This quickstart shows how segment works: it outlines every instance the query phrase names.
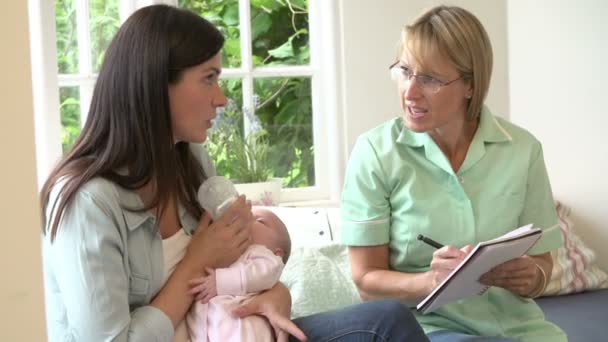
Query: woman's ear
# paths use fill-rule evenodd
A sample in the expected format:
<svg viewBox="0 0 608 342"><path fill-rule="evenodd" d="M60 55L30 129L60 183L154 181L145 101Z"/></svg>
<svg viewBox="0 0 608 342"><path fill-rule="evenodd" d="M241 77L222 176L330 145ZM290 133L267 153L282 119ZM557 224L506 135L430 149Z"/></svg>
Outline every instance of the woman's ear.
<svg viewBox="0 0 608 342"><path fill-rule="evenodd" d="M471 83L470 81L468 82L467 83L467 87L468 85L465 95L465 99L469 100L470 99L472 98L474 92L474 88Z"/></svg>

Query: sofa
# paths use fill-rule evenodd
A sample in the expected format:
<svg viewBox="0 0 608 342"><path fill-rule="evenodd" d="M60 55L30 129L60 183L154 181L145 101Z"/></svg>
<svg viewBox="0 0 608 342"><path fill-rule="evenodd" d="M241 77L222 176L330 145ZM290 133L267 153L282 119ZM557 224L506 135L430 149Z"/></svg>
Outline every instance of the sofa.
<svg viewBox="0 0 608 342"><path fill-rule="evenodd" d="M356 287L352 281L348 261L347 248L339 244L340 225L339 208L303 208L267 207L272 210L286 223L293 243L291 256L280 280L290 289L293 298L292 313L293 318L333 309L356 303L360 301ZM608 275L595 265L595 256L573 232L572 223L569 218L569 209L560 203L555 203L566 245L553 255L554 259L553 275L544 296L536 299L543 310L547 319L557 324L567 333L570 342L583 342L608 341Z"/></svg>
<svg viewBox="0 0 608 342"><path fill-rule="evenodd" d="M603 342L608 341L608 289L599 289L601 290L590 291L572 294L546 297L541 297L536 300L544 312L547 320L551 321L559 326L565 331L568 336L569 341L576 342Z"/></svg>

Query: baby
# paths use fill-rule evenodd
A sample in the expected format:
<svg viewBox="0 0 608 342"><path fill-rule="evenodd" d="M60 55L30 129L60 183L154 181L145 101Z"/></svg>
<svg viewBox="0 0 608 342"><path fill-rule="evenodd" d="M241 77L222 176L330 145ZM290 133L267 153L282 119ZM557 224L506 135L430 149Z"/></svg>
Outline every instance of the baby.
<svg viewBox="0 0 608 342"><path fill-rule="evenodd" d="M191 341L212 342L220 342L275 341L271 326L265 318L255 315L239 318L231 314L231 310L259 292L269 289L277 283L291 250L291 241L285 225L272 211L260 208L254 208L253 213L256 219L251 229L250 235L252 244L231 266L208 271L208 275L192 280L192 292L196 294L196 299L186 318Z"/></svg>

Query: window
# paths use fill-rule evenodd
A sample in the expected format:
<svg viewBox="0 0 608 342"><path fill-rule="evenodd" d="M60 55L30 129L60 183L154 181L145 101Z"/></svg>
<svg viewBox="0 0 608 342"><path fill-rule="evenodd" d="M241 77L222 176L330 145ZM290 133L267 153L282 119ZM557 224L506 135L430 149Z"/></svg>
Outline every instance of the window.
<svg viewBox="0 0 608 342"><path fill-rule="evenodd" d="M71 0L55 0L56 38L59 94L60 98L60 113L62 128L62 149L64 153L72 146L80 131L80 127L85 122L97 74L103 59L104 52L120 24L119 9L119 0L91 0L87 1Z"/></svg>
<svg viewBox="0 0 608 342"><path fill-rule="evenodd" d="M321 33L333 27L334 1L312 0L246 0L234 1L168 0L55 0L54 9L42 1L38 3L41 18L55 10L53 27L49 27L49 20L41 20L39 31L32 33L33 46L36 41L44 47L46 59L32 62L44 65L39 81L47 85L36 92L36 99L40 98L40 92L53 95L53 89L49 85L55 84L56 101L37 101L37 135L44 136L37 141L39 147L39 181L43 181L55 160L73 144L86 117L96 77L106 47L123 20L137 8L153 3L166 3L188 9L201 14L220 28L226 37L224 52L224 69L221 82L235 112L242 131L246 134L258 128L257 117L271 146L269 160L276 176L284 179L282 202L329 200L331 196L330 180L337 171L329 162L339 149L330 147L329 129L334 119L336 98L334 62L327 60L335 59L334 54L323 53L323 43L332 44L333 39L321 38ZM56 42L53 62L60 73L53 75L47 70L53 70L49 50L53 50L48 40ZM218 170L220 174L230 173L229 167L219 163ZM46 110L42 115L40 108L48 107L58 106L58 112ZM61 123L59 130L56 121Z"/></svg>

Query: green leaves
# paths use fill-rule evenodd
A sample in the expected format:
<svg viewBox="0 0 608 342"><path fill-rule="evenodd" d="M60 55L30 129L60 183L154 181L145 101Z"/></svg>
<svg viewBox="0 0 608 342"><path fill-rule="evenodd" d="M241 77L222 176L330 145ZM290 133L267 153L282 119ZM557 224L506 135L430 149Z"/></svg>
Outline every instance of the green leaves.
<svg viewBox="0 0 608 342"><path fill-rule="evenodd" d="M290 36L290 39L282 45L275 49L270 50L268 51L269 55L270 55L276 58L281 59L291 57L295 56L294 55L293 47L292 43L292 39Z"/></svg>
<svg viewBox="0 0 608 342"><path fill-rule="evenodd" d="M234 37L230 37L226 39L223 49L224 53L224 57L229 58L229 56L233 56L233 60L235 55L240 57L240 55L241 49L239 37L233 38ZM236 62L229 61L225 61L229 65L234 65L235 63ZM240 58L236 59L240 61Z"/></svg>
<svg viewBox="0 0 608 342"><path fill-rule="evenodd" d="M268 138L268 133L264 130L260 130L244 133L241 124L243 112L231 99L225 109L219 114L213 127L208 131L207 148L215 163L218 173L240 183L261 182L268 180L273 174L273 165L268 162L270 150L270 144ZM227 88L232 85L226 84Z"/></svg>
<svg viewBox="0 0 608 342"><path fill-rule="evenodd" d="M80 107L79 92L77 87L64 87L60 89L60 107L62 130L61 134L62 138L62 149L65 154L76 140L80 132Z"/></svg>
<svg viewBox="0 0 608 342"><path fill-rule="evenodd" d="M78 74L84 66L78 59L79 48L78 44L75 0L55 0L55 9L56 15L55 20L56 26L58 70L60 74ZM105 50L118 28L120 22L118 11L118 0L89 0L90 21L91 65L93 72L97 72L102 62ZM60 92L60 112L62 128L62 145L64 153L70 149L80 132L80 103L78 87L61 87Z"/></svg>
<svg viewBox="0 0 608 342"><path fill-rule="evenodd" d="M222 18L223 19L223 23L227 26L235 26L239 24L239 10L238 5L236 6L230 6L225 8Z"/></svg>
<svg viewBox="0 0 608 342"><path fill-rule="evenodd" d="M255 42L261 35L266 34L272 25L271 17L265 12L259 12L256 16L252 18L252 38Z"/></svg>
<svg viewBox="0 0 608 342"><path fill-rule="evenodd" d="M289 38L286 42L277 48L271 50L267 52L274 57L280 59L294 57L294 39L298 37L301 34L307 34L308 30L304 29L299 30L291 36ZM308 49L304 49L304 51L308 52Z"/></svg>
<svg viewBox="0 0 608 342"><path fill-rule="evenodd" d="M268 156L270 147L268 141L265 137L266 133L262 131L260 132L253 132L244 137L238 135L232 136L231 147L231 153L227 159L232 159L232 164L231 177L234 181L242 183L262 182L267 180L273 175L273 171L268 162Z"/></svg>
<svg viewBox="0 0 608 342"><path fill-rule="evenodd" d="M120 19L118 5L118 0L95 0L90 2L90 23L91 55L93 72L98 72L100 68L106 49L114 35L118 30L120 23Z"/></svg>
<svg viewBox="0 0 608 342"><path fill-rule="evenodd" d="M58 67L60 73L74 73L78 71L78 52L76 28L76 9L73 0L58 0L55 2L56 22L56 32L57 40L56 45L57 49Z"/></svg>
<svg viewBox="0 0 608 342"><path fill-rule="evenodd" d="M260 8L265 10L266 11L270 12L275 11L280 9L283 5L280 1L274 0L251 0L251 6L255 8Z"/></svg>
<svg viewBox="0 0 608 342"><path fill-rule="evenodd" d="M256 110L256 114L262 120L264 127L268 133L269 144L271 148L269 155L269 163L273 166L274 176L283 178L286 186L291 187L309 186L314 184L314 166L312 120L312 104L310 84L310 78L304 77L297 78L272 78L256 79L255 84L255 92L260 98L260 104Z"/></svg>

